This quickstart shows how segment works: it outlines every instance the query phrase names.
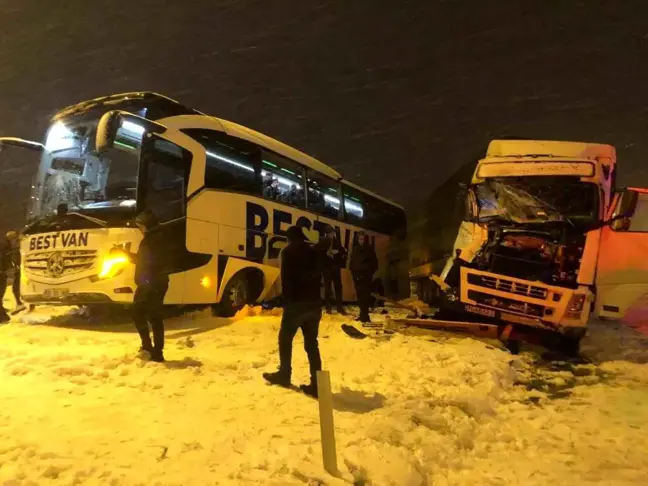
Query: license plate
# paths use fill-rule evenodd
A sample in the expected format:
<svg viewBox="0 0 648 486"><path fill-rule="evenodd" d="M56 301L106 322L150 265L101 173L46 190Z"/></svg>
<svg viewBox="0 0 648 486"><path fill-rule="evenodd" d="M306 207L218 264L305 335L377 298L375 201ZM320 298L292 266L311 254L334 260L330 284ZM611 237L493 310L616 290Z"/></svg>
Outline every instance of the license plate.
<svg viewBox="0 0 648 486"><path fill-rule="evenodd" d="M495 310L483 308L471 305L465 305L464 307L465 311L474 314L478 314L486 317L495 318L496 316L496 312Z"/></svg>
<svg viewBox="0 0 648 486"><path fill-rule="evenodd" d="M60 300L69 294L69 289L45 289L44 293L43 294L46 299Z"/></svg>

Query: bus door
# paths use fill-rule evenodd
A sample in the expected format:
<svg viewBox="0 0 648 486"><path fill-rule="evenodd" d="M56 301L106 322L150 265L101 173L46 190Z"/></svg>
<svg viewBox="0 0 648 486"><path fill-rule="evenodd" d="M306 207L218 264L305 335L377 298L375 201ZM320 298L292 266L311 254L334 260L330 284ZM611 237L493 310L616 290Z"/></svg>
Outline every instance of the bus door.
<svg viewBox="0 0 648 486"><path fill-rule="evenodd" d="M193 221L188 213L188 202L204 187L205 161L206 154L204 147L192 138L175 129L168 129L162 133L147 133L142 142L138 197L138 208L153 210L160 222L160 231L164 234L166 267L170 274L170 284L165 300L165 304L208 304L214 302L216 293L213 285L216 281L217 269L217 259L211 253L214 249L199 243L206 238L217 238L212 232L218 230L212 225L204 229L199 221Z"/></svg>
<svg viewBox="0 0 648 486"><path fill-rule="evenodd" d="M648 189L628 188L617 194L611 204L607 219L618 218L602 229L597 265L596 284L596 316L629 320L639 318L642 313L648 318Z"/></svg>

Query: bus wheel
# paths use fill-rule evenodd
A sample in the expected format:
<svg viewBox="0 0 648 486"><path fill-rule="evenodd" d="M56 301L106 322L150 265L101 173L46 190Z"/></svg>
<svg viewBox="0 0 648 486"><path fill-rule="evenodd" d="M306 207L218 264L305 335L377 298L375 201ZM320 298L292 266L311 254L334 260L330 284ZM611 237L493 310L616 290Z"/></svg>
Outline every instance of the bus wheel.
<svg viewBox="0 0 648 486"><path fill-rule="evenodd" d="M225 288L220 302L214 308L215 314L221 317L232 317L241 309L250 302L250 295L248 283L246 276L243 273L235 275L232 279L230 279Z"/></svg>
<svg viewBox="0 0 648 486"><path fill-rule="evenodd" d="M228 282L225 288L220 302L212 307L212 314L223 317L232 317L246 305L254 303L262 293L263 289L263 273L257 270L250 270L249 269L240 272L233 276Z"/></svg>

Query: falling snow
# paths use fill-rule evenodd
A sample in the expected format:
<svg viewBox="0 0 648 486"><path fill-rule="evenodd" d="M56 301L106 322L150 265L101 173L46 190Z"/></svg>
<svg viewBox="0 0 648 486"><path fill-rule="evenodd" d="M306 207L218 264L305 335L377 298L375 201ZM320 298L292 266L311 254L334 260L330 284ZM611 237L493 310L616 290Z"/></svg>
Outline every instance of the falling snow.
<svg viewBox="0 0 648 486"><path fill-rule="evenodd" d="M325 365L332 375L338 460L343 479L331 478L321 466L317 402L301 394L265 384L260 373L275 369L279 314L251 309L231 320L213 318L205 311L168 320L167 364L143 361L136 356L137 341L129 323L118 318L90 323L71 309L43 307L0 328L0 380L4 397L0 411L0 484L31 484L198 485L211 484L329 484L420 485L641 485L648 476L648 407L648 339L627 327L596 323L583 347L592 360L585 364L546 361L532 351L515 358L492 343L437 334L395 335L389 340L352 340L340 331L340 316L324 318L320 339ZM294 382L307 381L307 367L299 336L296 341ZM634 355L615 356L615 343L633 343Z"/></svg>

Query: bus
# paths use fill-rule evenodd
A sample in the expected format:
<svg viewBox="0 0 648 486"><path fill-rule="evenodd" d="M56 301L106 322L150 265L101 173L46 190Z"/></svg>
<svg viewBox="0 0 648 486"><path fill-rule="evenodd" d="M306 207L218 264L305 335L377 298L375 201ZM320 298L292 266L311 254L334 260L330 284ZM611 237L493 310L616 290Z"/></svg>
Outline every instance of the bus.
<svg viewBox="0 0 648 486"><path fill-rule="evenodd" d="M245 305L264 302L281 295L279 258L288 226L299 225L311 241L316 242L327 226L333 227L350 256L359 231L366 231L381 263L374 282L374 289L398 297L407 294L407 256L403 251L407 228L404 208L349 181L332 168L294 148L244 126L205 114L154 92L132 92L85 101L64 109L52 117L43 144L8 137L0 142L41 151L40 165L32 187L31 206L21 242L22 261L21 290L25 303L79 305L108 304L132 304L134 289L134 268L119 248L136 252L142 236L133 223L136 214L147 209L156 214L168 243L170 280L165 305L211 305L220 315L229 316ZM342 272L344 301L356 301L348 260Z"/></svg>

